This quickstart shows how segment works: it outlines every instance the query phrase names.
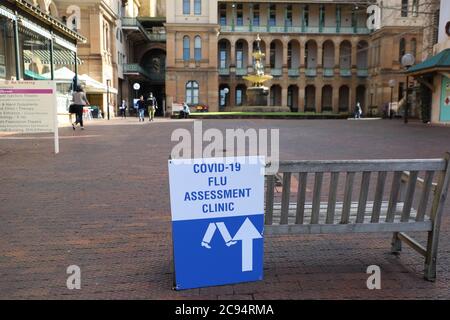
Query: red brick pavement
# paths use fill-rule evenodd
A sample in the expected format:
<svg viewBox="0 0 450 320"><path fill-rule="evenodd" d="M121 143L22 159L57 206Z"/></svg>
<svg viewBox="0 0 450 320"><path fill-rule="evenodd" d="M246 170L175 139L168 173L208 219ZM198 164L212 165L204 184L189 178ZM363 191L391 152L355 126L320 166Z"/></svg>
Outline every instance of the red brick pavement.
<svg viewBox="0 0 450 320"><path fill-rule="evenodd" d="M47 135L38 135L36 139L18 135L0 136L0 298L91 299L363 299L450 299L450 207L447 203L442 231L438 265L438 282L432 283L422 280L423 259L408 248L398 257L389 254L390 234L267 237L265 243L265 280L261 282L176 292L172 291L170 210L168 192L167 160L171 149L170 134L177 127L192 128L192 122L168 121L140 124L131 119L88 123L86 131L73 133L69 128L61 129L61 155L52 155L52 139ZM417 123L405 126L399 121L327 121L214 120L204 122L204 128L279 128L281 133L281 159L352 159L440 157L450 146L450 128L430 127ZM366 287L366 267L375 264L382 268L382 291L369 291ZM82 290L72 292L66 288L66 267L74 264L80 266L82 274Z"/></svg>

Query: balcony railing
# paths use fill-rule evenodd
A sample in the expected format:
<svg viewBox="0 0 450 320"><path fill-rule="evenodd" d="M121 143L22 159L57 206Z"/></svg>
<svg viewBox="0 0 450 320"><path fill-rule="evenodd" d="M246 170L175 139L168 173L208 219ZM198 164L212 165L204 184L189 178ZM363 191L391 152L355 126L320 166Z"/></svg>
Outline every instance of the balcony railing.
<svg viewBox="0 0 450 320"><path fill-rule="evenodd" d="M271 75L277 77L281 77L282 75L282 69L280 68L271 68Z"/></svg>
<svg viewBox="0 0 450 320"><path fill-rule="evenodd" d="M313 26L304 27L298 26L289 27L281 26L230 26L221 26L221 32L230 32L247 33L245 32L263 33L267 32L272 33L301 33L314 34L318 33L323 34L370 34L371 31L367 28L363 27L339 27L323 27L321 28Z"/></svg>
<svg viewBox="0 0 450 320"><path fill-rule="evenodd" d="M149 38L152 42L166 42L167 38L166 34L164 33L158 33L148 32L148 31L146 32Z"/></svg>
<svg viewBox="0 0 450 320"><path fill-rule="evenodd" d="M289 69L288 72L288 76L291 77L298 77L300 76L300 72L299 69Z"/></svg>
<svg viewBox="0 0 450 320"><path fill-rule="evenodd" d="M122 26L125 30L129 29L134 30L138 30L142 32L142 33L147 39L148 40L152 42L165 42L167 38L164 29L164 32L159 32L164 28L159 28L158 32L153 32L150 30L146 30L139 20L138 19L138 18L127 17L123 17L122 19L121 17L122 22Z"/></svg>
<svg viewBox="0 0 450 320"><path fill-rule="evenodd" d="M236 75L239 76L244 76L248 74L247 69L248 68L236 68Z"/></svg>
<svg viewBox="0 0 450 320"><path fill-rule="evenodd" d="M218 71L220 76L229 76L230 74L230 69L228 68L220 68Z"/></svg>
<svg viewBox="0 0 450 320"><path fill-rule="evenodd" d="M308 77L315 77L317 76L317 72L316 68L309 68L305 70L305 75Z"/></svg>
<svg viewBox="0 0 450 320"><path fill-rule="evenodd" d="M324 68L323 71L323 76L326 77L333 77L334 75L334 69L330 68Z"/></svg>
<svg viewBox="0 0 450 320"><path fill-rule="evenodd" d="M126 74L130 75L131 74L135 74L142 75L148 78L150 78L150 73L146 71L143 67L136 63L137 64L123 64L123 73Z"/></svg>
<svg viewBox="0 0 450 320"><path fill-rule="evenodd" d="M358 69L357 72L357 76L360 77L368 77L368 69L366 69L360 68L362 69Z"/></svg>
<svg viewBox="0 0 450 320"><path fill-rule="evenodd" d="M352 75L351 69L341 69L340 71L340 75L343 77L351 77Z"/></svg>

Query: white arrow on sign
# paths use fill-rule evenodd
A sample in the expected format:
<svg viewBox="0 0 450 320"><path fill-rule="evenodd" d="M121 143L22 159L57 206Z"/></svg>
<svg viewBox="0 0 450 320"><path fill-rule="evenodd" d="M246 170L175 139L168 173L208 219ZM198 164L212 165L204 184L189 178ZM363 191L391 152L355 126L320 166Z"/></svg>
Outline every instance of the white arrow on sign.
<svg viewBox="0 0 450 320"><path fill-rule="evenodd" d="M242 240L242 272L247 272L253 270L253 240L263 238L259 232L250 220L247 218L242 225L234 237L233 240L237 241Z"/></svg>

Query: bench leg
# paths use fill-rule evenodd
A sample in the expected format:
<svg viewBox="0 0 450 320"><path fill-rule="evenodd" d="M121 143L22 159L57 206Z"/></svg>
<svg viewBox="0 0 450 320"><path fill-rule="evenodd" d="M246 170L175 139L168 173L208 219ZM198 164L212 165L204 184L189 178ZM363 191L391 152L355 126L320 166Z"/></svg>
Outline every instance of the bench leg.
<svg viewBox="0 0 450 320"><path fill-rule="evenodd" d="M435 282L436 278L437 251L438 245L438 238L436 234L436 232L432 231L428 233L427 254L426 252L425 263L424 278L429 281L434 282Z"/></svg>
<svg viewBox="0 0 450 320"><path fill-rule="evenodd" d="M400 233L396 232L393 235L393 237L391 243L391 253L396 254L400 254L400 253L402 249L402 243L398 235Z"/></svg>

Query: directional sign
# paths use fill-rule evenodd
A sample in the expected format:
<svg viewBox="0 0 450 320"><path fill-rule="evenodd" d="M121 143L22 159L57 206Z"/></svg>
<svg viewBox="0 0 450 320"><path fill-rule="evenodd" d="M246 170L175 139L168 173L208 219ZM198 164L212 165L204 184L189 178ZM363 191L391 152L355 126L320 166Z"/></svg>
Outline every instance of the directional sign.
<svg viewBox="0 0 450 320"><path fill-rule="evenodd" d="M238 157L236 158L222 158L183 160L169 160L169 172L172 218L172 228L175 274L175 289L179 290L261 280L263 276L263 240L264 218L264 157Z"/></svg>

